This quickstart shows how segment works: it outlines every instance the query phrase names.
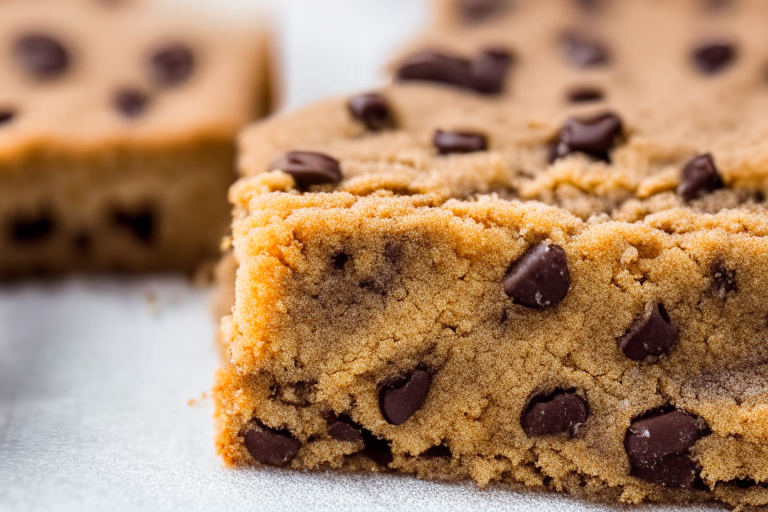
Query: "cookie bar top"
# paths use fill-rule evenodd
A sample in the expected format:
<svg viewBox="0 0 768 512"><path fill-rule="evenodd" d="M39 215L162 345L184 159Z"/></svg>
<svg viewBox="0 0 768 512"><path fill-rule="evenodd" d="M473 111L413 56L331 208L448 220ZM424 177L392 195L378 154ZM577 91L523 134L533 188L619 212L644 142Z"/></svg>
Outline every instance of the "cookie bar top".
<svg viewBox="0 0 768 512"><path fill-rule="evenodd" d="M61 147L69 150L96 149L106 143L158 146L206 137L232 138L241 126L263 113L267 90L267 44L265 28L257 26L248 28L205 22L150 2L128 1L76 1L30 0L22 2L7 1L0 8L0 160L37 147Z"/></svg>

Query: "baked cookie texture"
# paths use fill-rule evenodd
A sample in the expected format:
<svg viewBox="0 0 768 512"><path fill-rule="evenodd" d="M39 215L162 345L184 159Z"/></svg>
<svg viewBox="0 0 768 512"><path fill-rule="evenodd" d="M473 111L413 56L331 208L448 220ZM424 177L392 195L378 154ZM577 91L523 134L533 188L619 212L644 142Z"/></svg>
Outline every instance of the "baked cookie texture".
<svg viewBox="0 0 768 512"><path fill-rule="evenodd" d="M505 15L480 24L457 23L430 32L392 65L395 84L373 93L329 100L249 129L241 136L240 180L229 192L235 209L228 276L236 277L234 307L222 320L220 336L230 363L217 376L215 391L218 449L227 464L405 472L428 478L472 478L481 485L500 480L610 501L718 501L737 507L768 505L766 437L766 263L767 126L760 114L768 98L764 67L768 59L759 22L768 5L747 0L711 7L706 2L639 0L588 2L518 0Z"/></svg>
<svg viewBox="0 0 768 512"><path fill-rule="evenodd" d="M33 0L0 4L0 46L0 207L0 275L9 278L31 274L73 271L119 271L194 270L200 263L217 255L221 237L226 233L229 215L226 192L235 177L235 135L242 126L269 111L268 37L265 27L242 28L208 22L161 7L154 2L90 0Z"/></svg>

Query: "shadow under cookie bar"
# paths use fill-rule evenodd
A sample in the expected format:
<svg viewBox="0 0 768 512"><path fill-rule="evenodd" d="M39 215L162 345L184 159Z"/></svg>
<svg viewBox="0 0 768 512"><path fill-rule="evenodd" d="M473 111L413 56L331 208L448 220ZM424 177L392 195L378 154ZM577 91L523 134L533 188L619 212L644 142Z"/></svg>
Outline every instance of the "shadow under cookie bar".
<svg viewBox="0 0 768 512"><path fill-rule="evenodd" d="M708 216L685 210L664 211L637 223L592 220L588 224L555 207L482 198L474 202L442 201L425 196L359 198L344 193L320 194L258 193L244 181L232 193L247 212L235 222L234 245L239 264L235 313L222 322L232 364L219 373L215 393L219 451L229 464L269 464L297 468L329 467L414 473L427 478L471 478L483 485L499 479L627 502L717 500L736 505L767 503L768 457L765 447L766 357L765 305L768 299L768 222L763 214L736 210Z"/></svg>

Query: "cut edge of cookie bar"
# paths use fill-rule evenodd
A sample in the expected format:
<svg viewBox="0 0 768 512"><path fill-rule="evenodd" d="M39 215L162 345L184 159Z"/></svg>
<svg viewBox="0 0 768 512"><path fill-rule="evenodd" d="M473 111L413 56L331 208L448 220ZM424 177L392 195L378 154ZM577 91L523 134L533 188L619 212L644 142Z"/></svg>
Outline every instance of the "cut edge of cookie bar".
<svg viewBox="0 0 768 512"><path fill-rule="evenodd" d="M767 402L764 387L768 267L768 222L763 214L738 210L709 215L674 209L633 224L605 220L585 222L555 207L483 197L474 202L446 201L434 196L395 197L384 192L364 199L347 194L266 192L292 180L280 172L238 182L231 195L241 209L234 226L234 245L239 264L235 313L221 322L232 364L219 372L215 391L218 450L229 465L267 463L302 469L326 467L414 473L425 478L471 478L483 485L498 479L627 502L717 500L735 505L768 504Z"/></svg>

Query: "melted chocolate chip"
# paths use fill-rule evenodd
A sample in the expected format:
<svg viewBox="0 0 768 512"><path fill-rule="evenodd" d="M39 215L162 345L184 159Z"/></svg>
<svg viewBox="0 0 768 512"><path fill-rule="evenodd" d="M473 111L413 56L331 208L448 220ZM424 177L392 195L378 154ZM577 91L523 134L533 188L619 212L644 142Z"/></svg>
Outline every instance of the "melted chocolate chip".
<svg viewBox="0 0 768 512"><path fill-rule="evenodd" d="M433 144L441 155L460 153L467 153L483 151L487 150L487 140L485 136L479 133L463 132L448 132L441 130L436 130L433 136Z"/></svg>
<svg viewBox="0 0 768 512"><path fill-rule="evenodd" d="M582 153L599 160L610 161L610 153L623 133L623 124L621 118L610 111L590 118L572 118L567 120L560 133L556 151L556 158L562 158L574 153Z"/></svg>
<svg viewBox="0 0 768 512"><path fill-rule="evenodd" d="M719 262L712 268L712 291L715 296L721 299L725 299L728 294L737 291L736 271L727 268L724 263Z"/></svg>
<svg viewBox="0 0 768 512"><path fill-rule="evenodd" d="M45 212L32 216L20 216L10 221L9 237L17 243L29 244L27 243L38 243L43 241L52 235L55 229L55 223L53 217L50 213Z"/></svg>
<svg viewBox="0 0 768 512"><path fill-rule="evenodd" d="M509 0L455 0L456 6L461 19L466 23L478 23L486 21L500 14L509 4Z"/></svg>
<svg viewBox="0 0 768 512"><path fill-rule="evenodd" d="M369 93L355 96L350 99L348 103L348 107L353 117L360 122L370 131L380 131L394 126L393 116L388 102L383 95L376 93Z"/></svg>
<svg viewBox="0 0 768 512"><path fill-rule="evenodd" d="M423 51L414 54L404 60L397 72L397 79L401 81L425 81L442 83L464 88L470 88L472 84L472 67L469 60L459 57L439 52Z"/></svg>
<svg viewBox="0 0 768 512"><path fill-rule="evenodd" d="M633 475L644 480L675 488L689 488L693 486L698 475L697 465L689 457L688 450L708 431L702 420L680 411L673 411L661 415L635 421L628 430L625 440L625 448L630 461Z"/></svg>
<svg viewBox="0 0 768 512"><path fill-rule="evenodd" d="M271 429L261 426L254 426L244 436L246 448L253 458L260 463L275 466L282 466L290 462L297 454L301 446L300 442L294 438L289 433Z"/></svg>
<svg viewBox="0 0 768 512"><path fill-rule="evenodd" d="M576 429L587 421L589 413L588 405L584 399L574 393L567 393L561 392L553 395L537 397L530 403L521 416L521 425L526 434L533 437L549 436L564 433L574 434Z"/></svg>
<svg viewBox="0 0 768 512"><path fill-rule="evenodd" d="M655 304L648 314L637 321L619 341L619 347L626 356L635 361L642 361L651 356L659 356L669 353L676 345L678 341L678 330L673 326L662 304Z"/></svg>
<svg viewBox="0 0 768 512"><path fill-rule="evenodd" d="M562 38L562 43L566 58L571 65L577 68L587 68L604 66L608 64L610 60L610 55L606 47L600 42L595 39L573 31L567 31Z"/></svg>
<svg viewBox="0 0 768 512"><path fill-rule="evenodd" d="M495 95L503 92L508 72L513 62L513 57L512 53L504 49L487 49L472 60L472 88L476 91L482 94Z"/></svg>
<svg viewBox="0 0 768 512"><path fill-rule="evenodd" d="M117 110L126 118L135 118L141 115L145 110L148 104L149 100L148 96L139 90L127 88L118 90L115 94L114 99L114 104Z"/></svg>
<svg viewBox="0 0 768 512"><path fill-rule="evenodd" d="M187 45L180 43L170 43L155 50L151 55L149 59L149 65L151 74L154 80L159 84L165 86L176 86L188 80L192 74L195 64L195 58L193 52Z"/></svg>
<svg viewBox="0 0 768 512"><path fill-rule="evenodd" d="M15 115L15 111L8 109L0 109L0 125L3 125L9 123L14 119Z"/></svg>
<svg viewBox="0 0 768 512"><path fill-rule="evenodd" d="M391 443L387 440L376 436L366 429L362 429L363 440L364 444L363 454L381 466L388 466L393 460L393 456L391 450Z"/></svg>
<svg viewBox="0 0 768 512"><path fill-rule="evenodd" d="M557 245L548 245L541 243L531 248L522 256L512 264L503 280L504 291L517 304L534 309L541 309L559 304L566 297L570 284L570 276L565 251Z"/></svg>
<svg viewBox="0 0 768 512"><path fill-rule="evenodd" d="M584 86L582 87L576 87L568 91L567 98L569 103L585 103L598 102L604 100L604 93L600 88L588 86Z"/></svg>
<svg viewBox="0 0 768 512"><path fill-rule="evenodd" d="M154 242L156 231L156 225L155 214L152 208L146 207L136 210L117 209L113 211L112 217L113 223L129 232L137 239L147 244Z"/></svg>
<svg viewBox="0 0 768 512"><path fill-rule="evenodd" d="M724 187L723 181L715 164L713 157L709 154L705 154L694 158L686 164L682 171L681 182L676 192L684 199L688 201L696 199L705 194Z"/></svg>
<svg viewBox="0 0 768 512"><path fill-rule="evenodd" d="M302 152L296 151L290 152L276 160L269 167L270 171L280 170L292 176L296 182L298 186L304 188L313 185L338 183L343 179L339 162L335 159L325 154L313 152Z"/></svg>
<svg viewBox="0 0 768 512"><path fill-rule="evenodd" d="M350 442L363 441L363 433L360 427L349 420L339 418L329 424L328 432L331 437L337 440Z"/></svg>
<svg viewBox="0 0 768 512"><path fill-rule="evenodd" d="M388 379L381 383L379 394L379 403L381 412L387 422L393 425L400 425L406 422L414 413L420 409L427 397L432 379L431 374L424 370L417 370L410 376L406 378L398 376Z"/></svg>
<svg viewBox="0 0 768 512"><path fill-rule="evenodd" d="M63 74L69 68L70 57L68 51L61 42L54 38L43 34L29 34L18 39L14 46L14 56L17 64L29 74L39 79L48 79L55 78Z"/></svg>
<svg viewBox="0 0 768 512"><path fill-rule="evenodd" d="M698 45L692 52L692 57L695 67L702 73L708 75L716 74L723 71L728 67L736 60L737 54L736 48L733 44L726 42L709 42Z"/></svg>

